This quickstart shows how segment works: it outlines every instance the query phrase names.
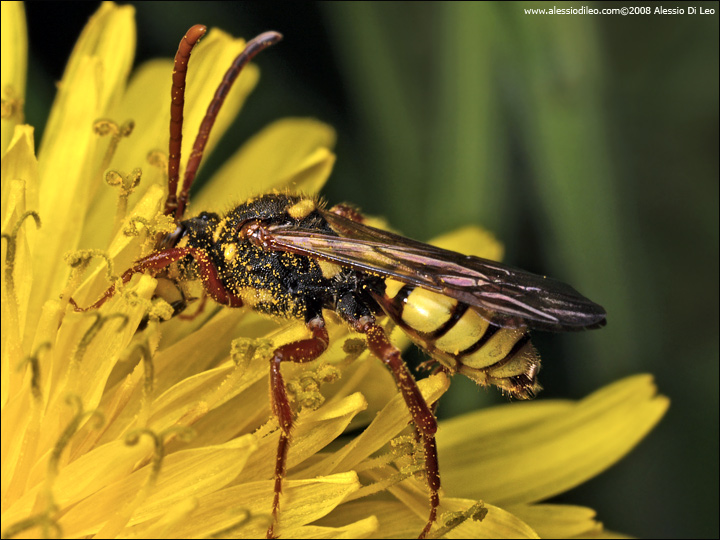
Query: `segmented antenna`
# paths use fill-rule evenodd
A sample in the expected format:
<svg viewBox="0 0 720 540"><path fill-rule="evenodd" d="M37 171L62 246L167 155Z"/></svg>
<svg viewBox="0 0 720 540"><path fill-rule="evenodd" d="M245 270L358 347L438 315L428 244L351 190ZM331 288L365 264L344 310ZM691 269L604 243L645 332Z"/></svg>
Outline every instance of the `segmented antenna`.
<svg viewBox="0 0 720 540"><path fill-rule="evenodd" d="M180 222L188 203L190 190L200 164L209 135L219 112L233 84L242 70L259 52L281 40L283 36L277 32L271 31L260 34L247 43L246 47L235 59L230 67L226 72L211 101L198 131L186 169L181 192L176 196L180 155L182 120L182 107L184 100L185 74L189 57L193 46L205 32L205 27L198 25L190 29L181 42L176 57L173 78L173 106L171 110L169 174L169 193L165 208L165 215L175 213L175 220Z"/></svg>
<svg viewBox="0 0 720 540"><path fill-rule="evenodd" d="M181 154L183 117L187 67L192 50L201 37L205 35L207 28L202 25L196 25L189 29L180 42L174 61L174 67L172 76L171 99L171 111L168 168L168 186L169 192L166 200L164 212L167 216L174 213L177 207L177 191L179 176L179 170Z"/></svg>

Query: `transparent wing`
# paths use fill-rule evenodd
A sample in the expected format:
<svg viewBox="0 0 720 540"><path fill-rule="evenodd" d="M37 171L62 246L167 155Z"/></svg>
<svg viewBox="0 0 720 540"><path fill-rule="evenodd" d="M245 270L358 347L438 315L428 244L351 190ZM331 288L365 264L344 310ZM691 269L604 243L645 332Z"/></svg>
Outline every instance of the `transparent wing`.
<svg viewBox="0 0 720 540"><path fill-rule="evenodd" d="M361 271L391 278L437 292L493 313L493 323L506 327L528 327L541 330L562 331L596 328L605 324L606 311L565 283L488 260L446 250L365 225L330 212L323 211L323 216L337 235L318 233L317 229L309 230L280 225L267 227L272 248L318 258Z"/></svg>

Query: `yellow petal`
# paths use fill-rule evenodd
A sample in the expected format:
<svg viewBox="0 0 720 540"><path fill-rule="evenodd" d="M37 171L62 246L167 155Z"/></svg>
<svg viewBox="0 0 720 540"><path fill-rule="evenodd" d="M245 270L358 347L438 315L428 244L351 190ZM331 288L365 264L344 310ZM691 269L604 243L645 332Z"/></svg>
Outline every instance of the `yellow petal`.
<svg viewBox="0 0 720 540"><path fill-rule="evenodd" d="M313 188L319 188L329 175L332 164L329 151L335 144L335 131L324 123L310 119L289 118L275 122L253 137L230 159L197 196L194 202L195 208L205 210L226 211L229 203L236 204L256 195L275 189L283 189L299 172L312 169L313 181L303 179L302 189L309 185ZM320 163L325 165L308 168L314 163ZM326 152L317 154L322 149Z"/></svg>
<svg viewBox="0 0 720 540"><path fill-rule="evenodd" d="M539 538L538 534L526 523L519 517L503 509L489 504L484 504L487 513L481 521L476 521L469 519L463 522L457 527L451 530L445 537L449 538ZM443 510L454 512L460 512L470 507L475 501L466 499L449 498L441 504Z"/></svg>
<svg viewBox="0 0 720 540"><path fill-rule="evenodd" d="M552 504L537 504L533 505L517 505L506 507L506 510L521 519L534 529L542 538L566 538L577 537L581 535L593 536L602 532L602 524L595 519L596 512L589 508L579 506Z"/></svg>
<svg viewBox="0 0 720 540"><path fill-rule="evenodd" d="M313 194L317 194L324 185L331 173L335 162L335 155L326 148L323 147L316 150L303 162L299 164L296 170L287 178L280 182L292 193Z"/></svg>
<svg viewBox="0 0 720 540"><path fill-rule="evenodd" d="M34 153L33 129L29 126L18 126L15 131L15 136L2 159L1 171L2 183L2 231L11 236L16 229L15 238L7 240L13 242L15 247L14 263L10 275L5 275L8 270L6 260L3 258L2 273L2 389L0 393L2 405L7 403L9 395L22 387L22 381L25 376L25 369L18 370L18 363L25 357L23 342L27 337L28 342L33 338L27 335L26 322L32 287L32 253L36 245L38 223L26 213L37 210L37 186L38 180L37 163Z"/></svg>
<svg viewBox="0 0 720 540"><path fill-rule="evenodd" d="M135 236L126 235L121 229L110 244L106 253L113 262L113 270L116 275L120 275L127 269L131 267L133 262L141 256L141 244ZM103 260L102 265L96 267L94 271L90 272L78 290L73 293L74 300L81 306L86 306L95 302L106 289L112 284L108 282L106 265ZM164 190L157 186L151 186L128 214L128 219L136 219L151 223L165 200ZM148 235L147 229L142 229L140 235Z"/></svg>
<svg viewBox="0 0 720 540"><path fill-rule="evenodd" d="M256 538L264 536L269 520L260 518L268 516L271 505L274 481L268 480L230 487L200 498L198 502L198 508L186 522L173 533L178 537L207 537L218 531L231 527L237 523L239 514L243 511L248 511L254 519L232 531L233 536L244 538ZM359 489L360 485L356 474L349 472L307 480L287 480L283 487L283 499L286 503L281 512L279 534L284 537L293 538L295 530L322 517L332 511L351 493Z"/></svg>
<svg viewBox="0 0 720 540"><path fill-rule="evenodd" d="M445 249L496 261L501 261L504 254L504 249L501 243L489 232L477 226L468 226L453 231L435 238L431 240L431 244Z"/></svg>
<svg viewBox="0 0 720 540"><path fill-rule="evenodd" d="M109 444L94 450L61 469L55 481L51 486L56 504L62 506L78 502L94 494L91 501L102 502L102 493L108 491L106 486L114 486L118 481L127 482L129 473L133 470L136 463L151 451L151 445L144 442L133 447L128 447L121 441L114 441ZM44 483L44 472L47 468L44 460L40 467L43 471L40 481L36 481L35 487L27 490L7 511L3 512L3 524L16 522L32 513L38 494L42 494L46 487ZM91 505L96 516L102 517L107 511L101 506L96 508L93 502Z"/></svg>
<svg viewBox="0 0 720 540"><path fill-rule="evenodd" d="M293 433L288 459L288 470L314 455L341 434L355 415L366 407L366 403L361 394L356 393L335 404L322 406L316 411L299 416L296 428ZM272 477L274 471L276 450L280 433L276 432L260 441L259 449L237 481L242 482L248 482ZM301 474L306 477L318 474L313 466L312 470L303 470ZM327 469L322 470L328 474Z"/></svg>
<svg viewBox="0 0 720 540"><path fill-rule="evenodd" d="M257 449L255 438L251 434L230 441L222 445L210 446L189 450L179 451L166 457L163 463L162 470L152 494L134 517L134 522L141 522L160 516L169 508L183 500L215 492L230 483L245 467L248 460Z"/></svg>
<svg viewBox="0 0 720 540"><path fill-rule="evenodd" d="M2 59L0 67L0 90L2 94L2 125L0 149L0 154L3 159L16 125L23 122L27 63L27 32L24 8L22 2L2 2L1 23L1 43Z"/></svg>
<svg viewBox="0 0 720 540"><path fill-rule="evenodd" d="M517 516L493 505L486 504L487 514L482 521L467 520L447 534L446 538L539 538L537 533ZM451 499L446 502L445 507L452 509L454 504L458 500L457 511L466 509L473 500Z"/></svg>
<svg viewBox="0 0 720 540"><path fill-rule="evenodd" d="M168 152L171 88L173 63L169 60L154 60L141 66L133 77L113 119L118 123L133 120L135 127L129 139L121 141L109 167L127 173L139 166L143 171L142 180L129 199L131 205L154 184L166 190L167 184L166 171L150 165L147 161L148 154L152 151ZM234 59L244 48L245 40L235 39L223 32L213 28L194 49L188 66L184 116L180 184L200 124L219 84ZM208 157L236 115L259 79L259 69L252 64L245 67L228 94L212 129L204 154ZM87 242L100 241L108 234L113 221L106 218L114 213L117 196L113 189L102 185L89 217L87 232L83 239Z"/></svg>
<svg viewBox="0 0 720 540"><path fill-rule="evenodd" d="M226 356L229 351L229 342L222 339L224 333L232 329L242 311L226 309L215 324L208 325L198 332L192 334L175 346L164 350L157 354L154 359L157 381L157 393L163 392L154 400L152 421L155 430L160 431L169 427L190 410L197 408L200 402L209 409L219 406L260 379L268 376L268 360L259 356L242 369L229 362L207 371L207 363L213 360L213 352L218 352ZM307 332L302 324L284 326L268 338L279 344L293 341ZM257 407L258 403L249 403L250 406Z"/></svg>
<svg viewBox="0 0 720 540"><path fill-rule="evenodd" d="M17 128L13 138L2 160L1 170L2 186L2 230L10 232L11 228L10 221L16 219L26 211L31 210L38 211L38 185L39 181L37 160L35 156L34 127L23 125ZM14 188L13 184L20 184Z"/></svg>
<svg viewBox="0 0 720 540"><path fill-rule="evenodd" d="M134 337L138 325L144 314L134 301L119 294L115 303L105 305L100 313L95 316L104 318L104 323L83 349L80 345L85 336L90 337L91 324L98 322L95 317L72 313L65 317L59 330L56 345L48 354L54 359L51 395L48 413L51 417L63 418L69 414L64 403L67 393L79 396L85 408L91 410L96 408L100 401L105 387L105 383L121 353ZM142 275L134 290L140 299L150 300L155 288L155 280L149 276Z"/></svg>
<svg viewBox="0 0 720 540"><path fill-rule="evenodd" d="M383 409L398 393L397 387L390 373L380 360L366 351L348 365L344 366L341 380L322 390L328 401L340 398L360 389L368 404L367 409L359 413L350 424L349 430L363 428L371 423L379 411ZM331 338L331 349L334 343L343 345L345 340L336 338L335 342ZM343 357L343 351L339 350L334 357ZM333 357L329 349L328 354Z"/></svg>
<svg viewBox="0 0 720 540"><path fill-rule="evenodd" d="M372 516L338 527L323 527L314 525L304 526L293 531L293 538L322 539L349 539L370 538L379 531L379 523L376 517Z"/></svg>
<svg viewBox="0 0 720 540"><path fill-rule="evenodd" d="M410 421L410 413L403 399L402 395L398 392L394 397L378 414L371 424L360 435L356 437L342 449L329 456L323 463L316 465L317 469L331 472L349 470L381 448L407 426ZM449 379L442 373L417 382L426 402L433 403L449 388Z"/></svg>
<svg viewBox="0 0 720 540"><path fill-rule="evenodd" d="M146 500L133 514L133 523L144 522L161 515L168 506L176 504L185 499L215 492L229 481L244 467L248 457L255 449L253 437L232 440L224 445L179 452L165 457L155 484ZM76 505L61 518L60 523L67 536L83 536L97 532L109 518L134 499L147 483L150 465L145 466L118 480L108 478L102 490ZM137 455L130 450L138 446L127 447L117 453L116 462L125 454ZM145 442L143 454L148 456L147 446ZM134 465L139 461L135 456ZM141 443L148 438L141 438Z"/></svg>
<svg viewBox="0 0 720 540"><path fill-rule="evenodd" d="M668 406L667 397L658 396L650 375L637 375L607 386L577 403L559 402L518 403L502 408L516 415L516 421L508 420L507 427L494 423L495 430L490 433L483 429L486 419L494 410L482 411L442 423L438 436L439 458L442 465L442 482L447 493L484 500L503 505L539 501L570 489L605 470L632 449L662 417ZM542 414L533 416L535 407L542 408ZM557 412L548 414L554 407ZM468 483L468 477L476 480Z"/></svg>
<svg viewBox="0 0 720 540"><path fill-rule="evenodd" d="M339 527L349 522L356 522L369 516L375 519L378 524L375 534L371 534L369 538L416 538L424 525L407 507L398 501L390 500L359 500L344 503L334 512L318 521L317 525L334 528Z"/></svg>
<svg viewBox="0 0 720 540"><path fill-rule="evenodd" d="M126 174L138 167L142 169L142 179L128 200L130 209L153 186L160 188L163 194L163 204L167 189L167 167L161 169L148 163L147 156L152 151L160 151L166 155L168 151L170 86L170 80L172 69L172 61L168 59L150 61L140 66L131 78L121 103L112 120L119 124L132 120L135 126L130 136L120 140L109 168L119 171ZM98 187L85 224L81 246L103 246L107 244L113 225L113 219L118 201L117 190L102 182ZM103 150L108 142L103 141ZM104 170L98 173L105 174Z"/></svg>
<svg viewBox="0 0 720 540"><path fill-rule="evenodd" d="M342 505L337 511L318 521L323 526L335 527L339 525L368 515L376 517L379 523L378 531L370 538L415 538L426 524L426 515L419 516L401 502L389 500L371 500L369 501L353 501ZM467 520L447 533L443 538L538 538L537 534L519 518L504 510L490 505L485 505L487 513L482 521ZM466 510L473 505L475 501L464 499L444 498L441 503L440 523L436 524L431 531L431 535L441 527L443 518L442 512L458 512ZM427 512L427 495L421 496L423 510Z"/></svg>
<svg viewBox="0 0 720 540"><path fill-rule="evenodd" d="M135 32L132 7L118 7L106 2L89 21L73 51L58 91L38 154L40 169L40 215L44 225L39 238L45 248L37 252L35 259L37 272L34 277L35 301L30 309L31 322L36 322L43 301L61 289L67 278L68 270L62 259L64 253L77 247L93 184L100 181L96 158L98 140L92 129L95 120L104 117L122 93L134 54Z"/></svg>

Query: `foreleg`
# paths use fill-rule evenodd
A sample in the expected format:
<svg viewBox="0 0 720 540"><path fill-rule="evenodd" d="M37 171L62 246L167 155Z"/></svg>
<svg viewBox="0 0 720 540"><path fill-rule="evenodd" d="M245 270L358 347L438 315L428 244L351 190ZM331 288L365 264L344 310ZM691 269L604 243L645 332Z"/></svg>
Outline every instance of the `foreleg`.
<svg viewBox="0 0 720 540"><path fill-rule="evenodd" d="M128 282L134 274L144 272L149 270L155 273L188 256L194 258L200 268L200 275L205 291L219 303L233 307L239 307L243 305L241 298L234 295L223 286L216 266L205 252L197 248L184 247L182 248L172 248L156 252L137 261L131 268L124 272L121 278L124 285ZM79 307L73 299L69 300L77 312L81 312L100 307L116 293L116 284L112 284L105 292L97 302L85 308Z"/></svg>

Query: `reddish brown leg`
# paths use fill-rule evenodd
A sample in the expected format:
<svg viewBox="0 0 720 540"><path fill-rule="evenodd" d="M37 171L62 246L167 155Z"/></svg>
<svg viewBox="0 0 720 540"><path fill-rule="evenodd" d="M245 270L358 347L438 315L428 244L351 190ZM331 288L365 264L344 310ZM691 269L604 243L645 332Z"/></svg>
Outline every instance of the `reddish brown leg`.
<svg viewBox="0 0 720 540"><path fill-rule="evenodd" d="M275 538L275 531L278 521L280 495L282 491L282 483L285 476L287 456L293 424L293 416L280 368L282 362L306 363L316 359L325 351L329 343L329 339L324 320L319 315L309 321L306 325L312 334L311 338L297 341L284 345L276 349L270 362L270 389L272 410L280 425L281 430L276 457L274 493L272 512L272 522L267 531L267 538Z"/></svg>
<svg viewBox="0 0 720 540"><path fill-rule="evenodd" d="M134 274L143 272L147 270L158 271L187 256L193 257L199 265L201 277L205 291L217 302L232 307L239 307L243 305L241 298L234 295L224 287L219 277L217 269L206 253L198 248L185 247L183 248L173 248L160 251L141 259L129 269L123 273L122 278L123 283L127 283ZM80 312L99 307L115 294L116 285L114 284L108 288L100 299L90 306L81 309L72 298L69 302L74 306L75 310Z"/></svg>
<svg viewBox="0 0 720 540"><path fill-rule="evenodd" d="M400 350L393 346L388 339L383 328L372 322L361 327L361 331L366 333L368 345L372 353L383 361L390 370L411 414L412 419L423 443L425 454L425 468L430 495L430 512L427 523L418 538L425 538L437 518L437 510L439 506L439 493L440 485L439 468L435 438L437 423L435 416L423 397L412 375L402 359Z"/></svg>

